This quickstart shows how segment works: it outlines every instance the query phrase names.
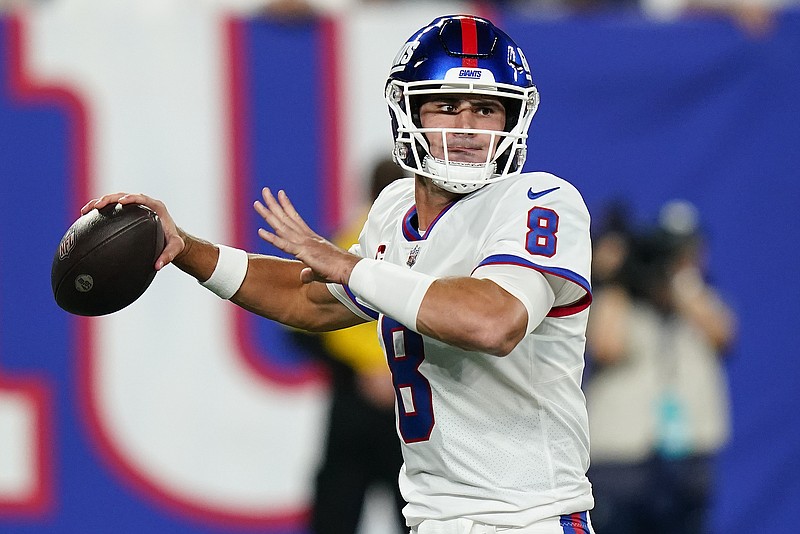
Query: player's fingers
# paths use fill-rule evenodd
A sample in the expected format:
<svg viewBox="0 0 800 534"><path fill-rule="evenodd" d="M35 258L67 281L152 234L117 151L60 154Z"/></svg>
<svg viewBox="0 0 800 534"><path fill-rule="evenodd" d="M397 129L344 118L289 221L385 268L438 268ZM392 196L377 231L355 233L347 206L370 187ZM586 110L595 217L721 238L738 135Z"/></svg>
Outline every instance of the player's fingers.
<svg viewBox="0 0 800 534"><path fill-rule="evenodd" d="M277 217L285 217L285 213L283 209L276 199L271 191L267 186L262 189L262 198L263 198L265 207L270 211Z"/></svg>
<svg viewBox="0 0 800 534"><path fill-rule="evenodd" d="M257 231L258 236L265 241L269 242L268 243L272 244L276 236L267 230L263 228L259 228Z"/></svg>
<svg viewBox="0 0 800 534"><path fill-rule="evenodd" d="M285 212L277 201L269 188L265 187L262 190L263 205L264 209L259 211L263 218L269 222L268 218L274 221L269 223L276 231L283 227L287 219Z"/></svg>
<svg viewBox="0 0 800 534"><path fill-rule="evenodd" d="M276 248L293 255L296 253L296 247L289 241L261 227L257 232L260 238L276 247Z"/></svg>
<svg viewBox="0 0 800 534"><path fill-rule="evenodd" d="M143 205L155 210L164 207L163 203L157 200L140 193L136 194L131 193L127 193L116 200L122 204L129 204L133 203Z"/></svg>
<svg viewBox="0 0 800 534"><path fill-rule="evenodd" d="M113 193L104 195L96 199L91 200L84 205L81 209L81 213L82 215L87 213L93 209L100 209L109 204L115 203L122 197L127 194L123 192Z"/></svg>
<svg viewBox="0 0 800 534"><path fill-rule="evenodd" d="M266 206L256 201L254 206L263 219L271 226L275 233L288 241L295 242L299 242L302 238L302 231L295 222L290 219L280 206L278 206L275 198L270 195L265 195L265 202L269 202L270 205Z"/></svg>
<svg viewBox="0 0 800 534"><path fill-rule="evenodd" d="M308 284L317 280L318 278L310 267L306 267L301 270L300 277L302 284Z"/></svg>
<svg viewBox="0 0 800 534"><path fill-rule="evenodd" d="M162 219L170 216L169 215L166 206L162 201L153 198L141 193L134 194L130 193L127 193L117 199L117 202L121 204L138 204L146 207L156 212Z"/></svg>
<svg viewBox="0 0 800 534"><path fill-rule="evenodd" d="M265 204L258 200L253 202L253 207L259 216L265 219L270 215L270 211L265 205Z"/></svg>
<svg viewBox="0 0 800 534"><path fill-rule="evenodd" d="M290 218L294 218L299 217L299 215L289 199L288 196L284 190L279 190L277 194L277 199L279 204L286 215Z"/></svg>
<svg viewBox="0 0 800 534"><path fill-rule="evenodd" d="M289 218L293 220L303 230L310 233L314 233L297 211L284 190L280 190L278 193L278 199L281 206Z"/></svg>
<svg viewBox="0 0 800 534"><path fill-rule="evenodd" d="M304 225L302 221L298 222L295 218L299 218L291 203L286 203L288 199L283 191L279 191L277 199L268 188L264 188L263 195L267 207L273 214L276 219L280 221L281 226L280 231L282 233L295 232L295 238L304 233ZM295 217L291 217L291 212L295 212Z"/></svg>
<svg viewBox="0 0 800 534"><path fill-rule="evenodd" d="M141 193L135 194L127 193L117 199L117 202L121 204L136 204L144 206L150 209L157 214L160 219L168 240L171 235L177 235L178 231L176 223L172 218L164 202L153 198Z"/></svg>
<svg viewBox="0 0 800 534"><path fill-rule="evenodd" d="M255 209L265 222L270 225L274 231L280 233L283 231L284 227L279 217L270 209L259 201L255 201L253 205Z"/></svg>
<svg viewBox="0 0 800 534"><path fill-rule="evenodd" d="M155 265L155 269L158 271L173 261L177 255L181 253L185 247L185 242L179 235L175 234L168 236L165 248L157 259Z"/></svg>
<svg viewBox="0 0 800 534"><path fill-rule="evenodd" d="M98 200L99 199L93 199L89 201L80 209L81 216L82 215L84 215L93 209L96 204Z"/></svg>

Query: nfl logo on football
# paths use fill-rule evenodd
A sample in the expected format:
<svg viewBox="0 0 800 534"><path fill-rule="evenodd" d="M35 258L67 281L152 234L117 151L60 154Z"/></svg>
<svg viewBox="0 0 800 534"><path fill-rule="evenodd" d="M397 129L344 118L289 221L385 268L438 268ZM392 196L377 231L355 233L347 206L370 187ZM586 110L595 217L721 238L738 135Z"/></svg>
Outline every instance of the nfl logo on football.
<svg viewBox="0 0 800 534"><path fill-rule="evenodd" d="M59 245L58 252L59 260L63 260L68 257L75 244L75 230L73 229L66 234Z"/></svg>

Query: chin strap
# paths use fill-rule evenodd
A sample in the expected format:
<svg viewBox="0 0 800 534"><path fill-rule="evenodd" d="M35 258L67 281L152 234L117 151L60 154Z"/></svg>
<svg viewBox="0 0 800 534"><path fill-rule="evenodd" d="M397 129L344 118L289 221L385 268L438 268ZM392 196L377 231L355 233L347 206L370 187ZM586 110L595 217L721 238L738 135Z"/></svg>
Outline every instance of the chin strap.
<svg viewBox="0 0 800 534"><path fill-rule="evenodd" d="M481 163L447 162L428 155L423 160L423 170L436 186L448 191L461 194L470 193L485 186L496 172L496 163L492 162L488 164Z"/></svg>

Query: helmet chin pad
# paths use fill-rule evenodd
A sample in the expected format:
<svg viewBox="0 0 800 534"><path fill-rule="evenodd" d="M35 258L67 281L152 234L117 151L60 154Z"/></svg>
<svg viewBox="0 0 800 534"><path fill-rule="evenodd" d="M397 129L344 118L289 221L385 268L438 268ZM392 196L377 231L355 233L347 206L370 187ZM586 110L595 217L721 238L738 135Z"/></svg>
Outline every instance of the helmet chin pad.
<svg viewBox="0 0 800 534"><path fill-rule="evenodd" d="M449 162L428 155L423 158L422 174L428 178L437 186L449 192L464 194L478 190L487 184L496 173L496 166L495 162L483 163Z"/></svg>

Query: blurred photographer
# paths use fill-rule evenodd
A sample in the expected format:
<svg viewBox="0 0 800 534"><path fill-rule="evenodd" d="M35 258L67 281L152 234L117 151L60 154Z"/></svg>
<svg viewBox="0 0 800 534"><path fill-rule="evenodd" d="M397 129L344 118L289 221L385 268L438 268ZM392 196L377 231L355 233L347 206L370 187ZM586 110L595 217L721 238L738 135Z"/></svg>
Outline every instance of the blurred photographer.
<svg viewBox="0 0 800 534"><path fill-rule="evenodd" d="M593 363L593 373L585 385L592 440L590 479L595 487L596 504L592 519L598 534L610 533L687 534L706 532L706 515L712 482L712 458L727 441L729 430L728 393L721 361L734 336L734 314L704 278L704 248L695 207L685 201L675 201L664 205L656 228L640 233L625 233L625 258L595 294L587 332L587 351ZM597 247L604 247L605 238L600 238ZM601 250L596 262L604 257Z"/></svg>

